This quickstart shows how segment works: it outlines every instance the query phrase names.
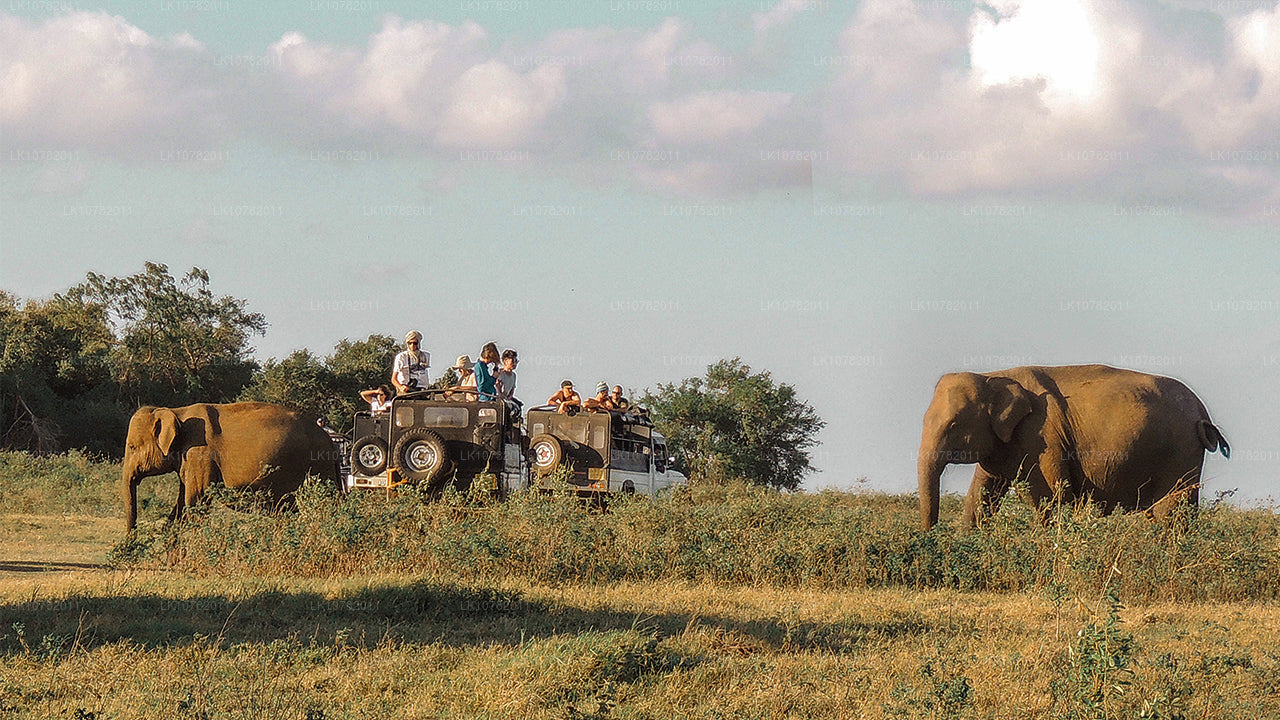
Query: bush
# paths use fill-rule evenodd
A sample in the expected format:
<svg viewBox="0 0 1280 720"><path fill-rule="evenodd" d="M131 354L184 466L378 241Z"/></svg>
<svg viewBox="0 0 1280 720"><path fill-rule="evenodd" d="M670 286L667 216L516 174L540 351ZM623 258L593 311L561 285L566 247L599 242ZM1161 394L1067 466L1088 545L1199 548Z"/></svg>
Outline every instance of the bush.
<svg viewBox="0 0 1280 720"><path fill-rule="evenodd" d="M393 495L364 491L341 496L319 482L310 482L298 493L297 514L235 513L217 507L180 526L134 542L133 556L200 574L321 576L370 572L417 573L464 581L491 581L513 575L548 583L677 580L715 583L818 588L895 587L1044 592L1052 596L1097 596L1110 586L1125 599L1268 600L1280 597L1280 523L1272 514L1215 507L1171 523L1154 523L1137 514L1104 516L1091 506L1063 508L1043 526L1024 505L1010 501L984 529L962 534L944 524L924 533L917 529L914 504L895 497L834 492L786 494L744 486L713 490L682 488L659 500L617 496L603 513L566 493L521 492L498 504L482 496L451 494L434 503L409 490Z"/></svg>

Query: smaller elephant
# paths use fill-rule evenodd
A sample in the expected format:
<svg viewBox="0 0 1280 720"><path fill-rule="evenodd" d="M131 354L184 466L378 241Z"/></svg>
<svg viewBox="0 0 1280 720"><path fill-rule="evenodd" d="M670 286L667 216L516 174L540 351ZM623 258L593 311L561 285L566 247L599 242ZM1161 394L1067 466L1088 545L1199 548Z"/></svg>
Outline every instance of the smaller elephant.
<svg viewBox="0 0 1280 720"><path fill-rule="evenodd" d="M338 454L327 434L313 420L298 412L277 405L251 402L227 404L198 404L177 408L143 407L134 412L129 425L122 469L122 482L125 499L127 531L133 531L137 522L137 485L143 478L177 471L179 478L179 492L171 520L180 520L185 507L199 503L210 486L218 481L228 488L266 492L277 507L287 503L309 474L338 485Z"/></svg>
<svg viewBox="0 0 1280 720"><path fill-rule="evenodd" d="M1229 458L1230 447L1196 395L1178 380L1103 365L1023 367L981 374L969 372L946 374L939 381L924 419L918 469L921 526L926 530L937 523L940 475L947 464L977 464L965 504L963 523L972 528L981 514L994 513L1013 481L1024 481L1037 508L1048 500L1090 499L1109 511L1113 509L1146 510L1160 517L1182 502L1196 506L1205 451L1219 450Z"/></svg>

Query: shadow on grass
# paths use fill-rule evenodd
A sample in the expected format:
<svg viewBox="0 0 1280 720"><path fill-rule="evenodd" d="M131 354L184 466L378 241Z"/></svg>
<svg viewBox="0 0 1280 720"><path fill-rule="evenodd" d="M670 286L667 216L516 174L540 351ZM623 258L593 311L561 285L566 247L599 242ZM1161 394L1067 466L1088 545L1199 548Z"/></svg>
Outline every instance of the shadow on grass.
<svg viewBox="0 0 1280 720"><path fill-rule="evenodd" d="M880 621L802 622L785 619L741 620L710 614L681 613L639 616L607 609L593 610L524 599L519 593L421 581L404 586L369 589L334 599L310 592L262 592L242 598L208 595L179 599L155 595L71 597L0 605L0 655L26 652L34 639L51 648L76 643L85 648L126 640L151 648L189 645L199 638L215 638L227 645L265 643L285 639L374 647L385 639L413 643L437 643L457 647L517 646L529 640L589 632L637 629L667 637L680 635L692 626L721 630L748 643L737 652L764 650L815 650L845 654L898 637L928 635L938 630L920 615L900 615Z"/></svg>
<svg viewBox="0 0 1280 720"><path fill-rule="evenodd" d="M109 568L109 565L99 564L40 561L8 561L0 560L0 573L27 573L64 572L78 570L101 570Z"/></svg>

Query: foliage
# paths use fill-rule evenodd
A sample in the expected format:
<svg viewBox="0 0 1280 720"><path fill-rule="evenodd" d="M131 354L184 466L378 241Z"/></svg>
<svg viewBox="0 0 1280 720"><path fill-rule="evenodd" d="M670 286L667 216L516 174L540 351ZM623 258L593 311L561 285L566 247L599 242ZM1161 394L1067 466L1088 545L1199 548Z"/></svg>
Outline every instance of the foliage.
<svg viewBox="0 0 1280 720"><path fill-rule="evenodd" d="M144 563L161 562L195 574L332 576L378 569L387 572L425 574L470 582L522 576L536 582L690 581L734 585L838 589L893 588L1042 593L1050 597L1095 596L1111 583L1125 599L1266 600L1280 599L1280 520L1271 514L1221 508L1203 512L1185 525L1154 523L1139 515L1100 516L1090 507L1064 509L1044 528L1027 509L1009 502L984 530L959 535L946 522L928 533L917 529L914 498L832 492L785 494L745 485L683 488L657 500L623 497L611 499L607 512L592 511L570 493L520 492L497 504L477 494L446 493L443 502L427 502L415 492L355 492L339 497L330 488L309 485L298 495L298 514L280 516L215 510L197 523L183 524L176 536L144 525L139 537L152 550L131 553ZM944 519L959 514L959 498L946 497ZM160 503L143 517L158 517L167 509Z"/></svg>
<svg viewBox="0 0 1280 720"><path fill-rule="evenodd" d="M795 489L806 474L813 470L809 449L816 444L816 436L825 424L809 404L799 399L792 385L775 384L769 372L752 373L750 366L735 358L720 361L708 367L705 378L688 378L678 384L661 384L655 394L646 392L639 403L651 409L656 426L667 438L673 451L695 477L715 479L743 478L758 485L783 489Z"/></svg>
<svg viewBox="0 0 1280 720"><path fill-rule="evenodd" d="M120 279L89 272L85 282L70 289L66 297L103 308L116 336L108 361L124 395L134 404L184 405L194 402L219 402L233 399L249 381L257 365L250 357L249 337L264 334L267 324L263 315L246 310L247 302L230 296L216 297L210 289L208 272L193 267L179 282L174 279L165 265L147 262L143 272Z"/></svg>
<svg viewBox="0 0 1280 720"><path fill-rule="evenodd" d="M240 395L239 400L254 400L278 404L323 416L331 427L344 431L351 429L355 412L369 409L358 393L388 382L390 370L397 348L395 340L389 336L375 334L362 341L354 342L344 339L337 344L332 354L322 360L306 349L295 351L282 361L271 358Z"/></svg>
<svg viewBox="0 0 1280 720"><path fill-rule="evenodd" d="M1066 709L1058 716L1066 720L1101 720L1112 717L1126 717L1117 708L1134 683L1135 674L1132 665L1136 647L1133 635L1121 627L1122 623L1119 613L1122 606L1114 588L1108 587L1105 592L1106 616L1101 622L1090 622L1079 631L1071 646L1066 671L1052 686L1056 699Z"/></svg>
<svg viewBox="0 0 1280 720"><path fill-rule="evenodd" d="M0 447L52 453L66 447L86 447L99 453L115 443L109 434L104 438L99 429L123 416L115 403L108 362L113 339L103 307L64 296L21 304L13 295L0 292Z"/></svg>

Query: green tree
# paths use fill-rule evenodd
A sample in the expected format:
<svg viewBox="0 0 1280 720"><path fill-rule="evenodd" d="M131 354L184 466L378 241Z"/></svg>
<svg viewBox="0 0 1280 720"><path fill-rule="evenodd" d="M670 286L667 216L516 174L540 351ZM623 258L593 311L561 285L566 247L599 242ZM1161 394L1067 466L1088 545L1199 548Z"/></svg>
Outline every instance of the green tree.
<svg viewBox="0 0 1280 720"><path fill-rule="evenodd" d="M147 262L142 273L123 278L110 278L90 272L85 282L69 290L67 297L79 302L103 307L116 339L108 360L115 379L129 404L181 405L193 402L222 402L237 396L259 366L251 357L250 336L263 334L268 324L261 314L247 311L247 302L230 296L216 297L209 287L210 280L206 271L195 267L177 282L165 265Z"/></svg>
<svg viewBox="0 0 1280 720"><path fill-rule="evenodd" d="M754 484L782 489L795 489L806 474L814 470L809 451L816 443L816 435L825 425L811 406L799 399L792 385L774 383L769 372L752 373L750 366L736 359L720 361L708 367L705 378L687 378L679 384L660 384L656 393L645 392L640 403L650 408L656 426L667 438L676 455L695 477L715 480L742 478Z"/></svg>
<svg viewBox="0 0 1280 720"><path fill-rule="evenodd" d="M383 334L373 334L361 341L351 341L344 339L335 345L333 352L325 359L325 366L331 374L335 399L331 409L340 416L330 418L334 427L346 428L351 424L353 414L358 410L368 410L368 405L358 396L361 390L374 388L383 384L390 386L391 371L395 356L401 350L396 338Z"/></svg>
<svg viewBox="0 0 1280 720"><path fill-rule="evenodd" d="M114 340L102 306L65 296L19 304L15 296L0 290L0 447L48 453L75 446L103 452L119 444L111 429L119 425L122 413L115 401L115 389L108 366L108 356Z"/></svg>
<svg viewBox="0 0 1280 720"><path fill-rule="evenodd" d="M287 406L323 417L330 426L343 431L350 430L355 412L369 408L359 395L360 391L388 383L393 360L398 348L395 338L384 335L370 335L366 340L354 342L344 339L336 345L332 354L322 360L306 349L295 351L283 360L270 359L240 395L239 399L269 402Z"/></svg>

